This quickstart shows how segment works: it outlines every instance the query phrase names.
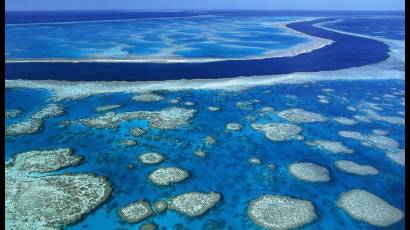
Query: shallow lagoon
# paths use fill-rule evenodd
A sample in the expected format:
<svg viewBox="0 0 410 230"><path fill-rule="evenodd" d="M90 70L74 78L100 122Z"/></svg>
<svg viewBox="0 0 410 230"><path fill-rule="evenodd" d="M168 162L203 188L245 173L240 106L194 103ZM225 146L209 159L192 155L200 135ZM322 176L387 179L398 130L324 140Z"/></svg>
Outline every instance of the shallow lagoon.
<svg viewBox="0 0 410 230"><path fill-rule="evenodd" d="M332 117L351 117L355 115L367 115L360 110L350 111L346 107L361 105L364 101L376 103L382 110L377 112L384 116L401 116L396 113L405 110L402 101L405 81L332 81L303 84L267 86L234 92L199 90L172 92L156 92L166 97L160 102L137 102L131 99L136 94L105 94L93 96L80 100L64 100L58 103L65 107L65 114L60 117L47 119L41 132L34 134L6 138L6 161L16 153L36 149L45 150L72 146L76 154L86 157L82 165L62 170L58 172L92 172L107 177L114 187L112 196L105 204L76 225L68 226L67 229L99 229L103 228L118 229L135 229L142 224L123 224L117 213L119 209L139 199L146 199L152 202L188 191L215 191L223 194L223 202L198 219L187 218L169 210L164 214L154 216L150 220L167 229L177 229L182 226L188 229L259 229L246 215L247 203L263 194L288 195L312 201L316 208L318 219L304 229L353 229L374 229L369 225L352 219L335 204L341 193L356 188L361 188L376 194L399 209L404 210L404 167L391 161L382 150L362 146L359 141L338 136L337 132L343 130L371 134L373 129L388 130L387 136L398 142L400 149L404 149L404 125L394 124L374 120L370 123L359 122L354 126L343 125L333 121ZM134 120L128 123L122 123L118 129L96 129L81 125L58 127L61 121L100 116L94 110L97 106L119 104L124 106L113 110L119 112L145 110L158 110L174 106L198 109L189 125L175 130L161 130L150 128L146 120ZM263 133L251 128L251 123L289 122L262 108L268 106L277 111L293 108L299 108L324 115L329 119L325 122L297 124L302 128L303 141L295 140L276 143L266 138ZM6 89L6 110L23 109L21 115L6 121L6 125L21 121L51 101L47 91L21 89ZM309 161L329 168L331 181L327 183L313 183L297 180L287 170L288 166L297 161ZM147 175L155 169L163 166L176 166L189 170L191 178L169 187L157 187L148 181ZM379 175L364 177L342 172L334 166L335 160L350 160L375 167L380 171ZM306 145L304 141L312 141L319 139L337 141L354 150L354 154L334 154ZM138 157L141 153L158 151L167 158L158 166L145 166L139 162ZM136 127L147 129L147 134L134 138L128 131ZM226 131L226 124L234 122L245 126L239 131ZM139 145L128 147L120 145L123 139L136 139ZM211 135L217 140L215 145L204 145L203 138ZM193 153L200 147L206 152L206 157L198 157ZM404 220L386 229L404 229ZM247 162L252 156L261 160L261 164L254 165ZM261 102L247 103L239 109L236 102L248 102L255 99ZM330 103L321 103L317 95L324 95ZM178 105L169 102L176 97L182 97ZM221 111L208 111L209 106L220 107ZM250 122L245 118L251 114L257 120ZM269 162L277 165L275 170L268 168ZM134 164L136 169L129 169L128 164ZM184 105L188 100L196 105ZM36 98L35 104L27 98ZM395 93L397 98L386 97ZM334 91L322 90L330 88Z"/></svg>
<svg viewBox="0 0 410 230"><path fill-rule="evenodd" d="M134 20L130 19L107 21L94 21L57 23L23 24L6 24L6 56L8 60L58 59L81 60L93 59L113 60L117 59L124 60L146 58L158 60L172 59L213 58L243 58L266 55L273 51L291 48L309 42L310 39L288 31L274 25L297 19L296 17L270 16L261 17L249 16L216 16L212 17L199 17ZM266 43L256 44L252 41L261 41ZM277 45L272 47L271 42Z"/></svg>

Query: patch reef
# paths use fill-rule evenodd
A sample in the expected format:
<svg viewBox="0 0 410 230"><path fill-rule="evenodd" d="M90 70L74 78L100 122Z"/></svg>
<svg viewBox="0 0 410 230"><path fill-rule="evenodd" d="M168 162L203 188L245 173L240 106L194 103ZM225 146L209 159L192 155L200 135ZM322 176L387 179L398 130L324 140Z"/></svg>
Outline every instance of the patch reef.
<svg viewBox="0 0 410 230"><path fill-rule="evenodd" d="M41 151L33 151L17 154L10 163L5 165L5 214L7 218L5 222L6 229L59 229L63 226L75 223L81 219L88 213L94 210L111 195L111 185L105 178L91 174L85 173L42 176L40 175L32 176L31 173L41 173L52 172L69 166L78 165L82 157L74 156L70 149L57 149L59 150Z"/></svg>

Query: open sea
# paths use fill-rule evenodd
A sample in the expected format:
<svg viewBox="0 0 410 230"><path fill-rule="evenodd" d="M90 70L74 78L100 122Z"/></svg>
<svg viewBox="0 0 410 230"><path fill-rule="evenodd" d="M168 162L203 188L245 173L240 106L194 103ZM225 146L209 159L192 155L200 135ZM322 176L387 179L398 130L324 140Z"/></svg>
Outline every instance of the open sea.
<svg viewBox="0 0 410 230"><path fill-rule="evenodd" d="M266 229L252 221L247 212L250 202L263 195L282 195L312 201L317 218L299 229L379 229L375 225L353 218L337 204L341 193L354 189L363 189L378 196L404 213L405 208L404 153L405 148L404 21L404 12L342 12L260 11L102 12L85 11L81 12L6 12L6 75L6 111L19 110L19 114L5 119L6 128L26 122L37 112L49 104L58 104L65 111L59 116L45 118L39 131L17 135L6 135L6 163L18 154L33 150L52 150L71 147L75 154L85 157L81 164L51 172L46 175L89 172L106 178L112 185L112 193L108 200L76 222L61 227L65 229L138 229L146 223L155 223L159 229L192 229L215 230ZM190 217L170 209L134 224L123 221L118 214L120 209L140 199L153 202L191 191L206 192L214 191L222 195L222 200L200 217ZM152 121L139 118L120 123L116 128L96 128L80 122L62 126L65 122L98 117L113 111L117 114L138 111L159 111L174 107L197 111L186 124L170 129L153 128ZM227 78L220 87L192 89L172 87L170 91L162 87L150 87L145 90L162 98L148 102L133 100L135 95L146 95L144 91L133 91L133 86L151 81L171 86L175 80L207 79L206 84L217 84L221 78ZM329 172L330 180L326 182L310 182L299 179L290 173L289 166L297 162L310 162L325 167ZM265 125L273 123L298 125L303 139L276 141L268 138L265 133L254 128L255 124ZM157 186L149 181L148 175L156 169L174 165L189 172L189 178L169 186ZM347 160L376 168L379 174L364 176L345 172L334 166L337 160ZM299 109L322 115L323 121L297 122L284 118L280 111ZM259 75L273 80L285 77L279 83L237 88L228 86L237 79L255 81ZM309 144L318 140L338 142L353 153L337 153ZM158 152L167 159L157 165L143 165L137 157L145 152ZM99 85L98 81L127 81L130 88L118 91ZM357 132L368 138L372 136L381 137L371 143L341 136L340 131ZM404 218L383 229L405 229ZM121 105L113 110L102 112L95 111L97 106ZM131 136L130 129L139 127L147 132L141 136ZM243 127L239 130L227 130L228 123L240 123ZM397 151L404 161L395 160L388 156L390 151ZM310 50L311 46L325 41L319 39L329 40L333 42ZM124 147L123 140L134 140L137 144ZM307 77L293 83L292 78L306 74ZM348 119L353 125L336 121L340 117ZM259 164L249 163L251 157L259 159ZM194 154L200 149L205 152L205 157ZM378 76L373 79L363 80L365 75ZM206 143L207 137L213 139L215 143ZM218 107L219 111L211 111L208 107ZM81 84L94 84L89 88Z"/></svg>

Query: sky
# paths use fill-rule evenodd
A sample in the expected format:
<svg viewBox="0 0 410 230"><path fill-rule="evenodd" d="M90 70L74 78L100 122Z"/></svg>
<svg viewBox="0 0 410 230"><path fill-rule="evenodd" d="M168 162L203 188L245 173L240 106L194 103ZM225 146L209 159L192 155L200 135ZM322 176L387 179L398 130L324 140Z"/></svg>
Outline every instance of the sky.
<svg viewBox="0 0 410 230"><path fill-rule="evenodd" d="M140 10L145 9L150 10L171 9L169 10L184 9L243 9L256 10L260 9L265 10L404 10L405 0L6 0L6 11L47 10L111 10L115 9Z"/></svg>

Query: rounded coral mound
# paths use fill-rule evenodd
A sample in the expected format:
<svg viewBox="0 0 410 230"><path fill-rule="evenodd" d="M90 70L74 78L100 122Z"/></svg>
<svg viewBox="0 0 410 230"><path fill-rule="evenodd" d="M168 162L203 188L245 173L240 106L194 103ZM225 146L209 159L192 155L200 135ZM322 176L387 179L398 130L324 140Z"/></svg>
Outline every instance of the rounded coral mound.
<svg viewBox="0 0 410 230"><path fill-rule="evenodd" d="M286 196L272 195L264 195L255 200L251 201L247 211L249 216L255 224L266 229L285 229L296 228L301 227L311 222L317 218L315 211L315 208L312 202L307 200L302 200Z"/></svg>
<svg viewBox="0 0 410 230"><path fill-rule="evenodd" d="M338 206L348 213L352 218L366 222L369 224L380 227L386 227L398 222L404 217L404 213L399 209L393 206L376 195L361 189L354 189L344 193L343 192L338 201Z"/></svg>

